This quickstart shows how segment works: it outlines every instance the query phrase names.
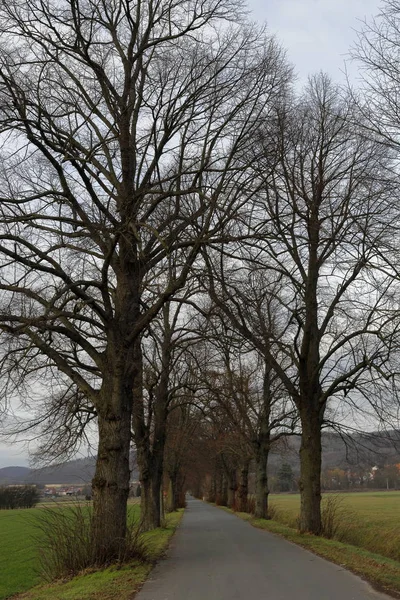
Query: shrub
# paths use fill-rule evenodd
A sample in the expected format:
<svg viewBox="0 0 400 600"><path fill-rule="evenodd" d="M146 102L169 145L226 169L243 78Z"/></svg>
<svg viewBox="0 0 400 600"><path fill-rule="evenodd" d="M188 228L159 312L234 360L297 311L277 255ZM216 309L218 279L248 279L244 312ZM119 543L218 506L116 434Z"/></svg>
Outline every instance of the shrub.
<svg viewBox="0 0 400 600"><path fill-rule="evenodd" d="M343 504L343 496L329 494L323 497L321 506L322 536L331 539L341 539L341 534L340 532L345 516L348 516L348 510Z"/></svg>
<svg viewBox="0 0 400 600"><path fill-rule="evenodd" d="M268 518L272 520L279 520L279 512L278 508L275 504L271 503L269 503L268 506Z"/></svg>
<svg viewBox="0 0 400 600"><path fill-rule="evenodd" d="M89 568L97 568L106 566L110 563L106 558L106 551L104 560L94 557L92 546L93 512L91 505L77 505L70 507L46 507L36 516L35 523L37 530L35 540L39 548L39 559L41 575L47 581L63 578L69 578ZM147 549L139 532L137 523L132 520L128 524L128 529L125 544L116 563L122 563L135 559L146 561L148 557Z"/></svg>
<svg viewBox="0 0 400 600"><path fill-rule="evenodd" d="M279 520L279 512L277 506L274 504L269 502L268 505L268 519L275 520ZM249 495L247 499L247 513L248 513L254 516L256 511L256 499L254 495Z"/></svg>
<svg viewBox="0 0 400 600"><path fill-rule="evenodd" d="M344 497L340 495L329 494L322 496L321 507L321 531L320 535L328 539L335 539L343 542L345 534L344 522L349 523L352 513L348 506L343 505ZM292 525L289 520L285 522L289 526L294 526L298 529L300 529L300 515L298 515L294 524Z"/></svg>
<svg viewBox="0 0 400 600"><path fill-rule="evenodd" d="M0 509L32 508L39 502L40 497L36 486L28 485L22 486L4 486L0 487Z"/></svg>

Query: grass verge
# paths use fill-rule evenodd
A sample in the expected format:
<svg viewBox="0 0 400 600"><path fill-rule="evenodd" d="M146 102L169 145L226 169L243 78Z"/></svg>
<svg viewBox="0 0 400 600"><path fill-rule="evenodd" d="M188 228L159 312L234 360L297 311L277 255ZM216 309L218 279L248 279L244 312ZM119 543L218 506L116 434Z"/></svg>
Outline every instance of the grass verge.
<svg viewBox="0 0 400 600"><path fill-rule="evenodd" d="M318 555L351 571L366 580L376 589L384 592L396 598L400 598L400 563L394 560L349 544L308 534L300 534L297 530L272 520L256 519L247 513L235 513L231 510L224 507L219 507L247 521L253 526L281 536L290 541Z"/></svg>
<svg viewBox="0 0 400 600"><path fill-rule="evenodd" d="M36 586L25 593L13 597L14 600L116 600L130 600L147 578L155 561L163 555L173 534L178 526L183 515L183 510L167 515L165 527L151 531L142 535L149 550L150 563L142 564L135 561L121 567L111 567L104 570L84 573L68 581L62 581L47 585Z"/></svg>
<svg viewBox="0 0 400 600"><path fill-rule="evenodd" d="M331 496L340 499L340 508L337 522L338 526L333 538L337 540L394 560L400 562L400 523L398 518L400 507L400 491L370 491L364 492L323 493L323 505ZM270 505L274 507L274 515L271 515L274 520L296 530L298 517L300 510L300 494L271 494L269 498Z"/></svg>

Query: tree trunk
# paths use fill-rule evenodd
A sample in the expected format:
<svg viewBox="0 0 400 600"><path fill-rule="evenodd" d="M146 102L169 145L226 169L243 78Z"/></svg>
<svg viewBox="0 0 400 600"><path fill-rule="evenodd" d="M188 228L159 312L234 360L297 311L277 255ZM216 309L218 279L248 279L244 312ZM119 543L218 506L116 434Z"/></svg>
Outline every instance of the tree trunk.
<svg viewBox="0 0 400 600"><path fill-rule="evenodd" d="M208 496L208 501L213 503L216 502L217 493L218 481L217 483L218 474L215 470L211 477L210 486Z"/></svg>
<svg viewBox="0 0 400 600"><path fill-rule="evenodd" d="M322 453L321 442L321 421L320 417L315 411L303 409L300 413L302 428L302 432L300 452L301 469L300 476L301 507L300 516L300 532L308 532L318 535L321 533L321 457Z"/></svg>
<svg viewBox="0 0 400 600"><path fill-rule="evenodd" d="M268 519L268 494L269 496L267 470L269 450L269 443L265 440L259 444L256 453L255 461L256 469L255 494L255 518Z"/></svg>
<svg viewBox="0 0 400 600"><path fill-rule="evenodd" d="M308 532L318 535L321 531L321 429L325 405L322 400L322 391L319 377L321 364L320 359L320 348L321 338L318 319L318 297L319 261L318 251L320 239L321 222L319 218L320 197L312 202L308 220L309 242L309 256L304 300L305 308L303 338L301 344L299 363L299 379L300 395L296 402L299 412L302 429L300 453L300 489L301 495L300 532Z"/></svg>
<svg viewBox="0 0 400 600"><path fill-rule="evenodd" d="M181 474L178 480L178 486L177 490L178 494L178 501L177 508L185 508L186 506L186 475L182 474Z"/></svg>
<svg viewBox="0 0 400 600"><path fill-rule="evenodd" d="M162 475L156 467L152 468L153 461L150 460L150 469L146 468L140 469L143 474L145 474L141 480L142 489L141 502L141 531L147 531L157 528L161 526L161 499Z"/></svg>
<svg viewBox="0 0 400 600"><path fill-rule="evenodd" d="M160 435L157 442L153 440L153 447L151 448L146 436L137 441L137 460L142 488L141 503L141 527L142 531L148 531L160 527L162 517L161 513L162 505L161 501L163 470L163 453L164 447L163 436Z"/></svg>
<svg viewBox="0 0 400 600"><path fill-rule="evenodd" d="M247 512L248 508L248 483L249 465L249 461L245 461L242 465L240 469L239 485L238 492L238 512Z"/></svg>
<svg viewBox="0 0 400 600"><path fill-rule="evenodd" d="M127 503L129 492L130 473L129 458L131 435L131 418L130 395L128 391L125 398L121 398L119 403L113 397L106 410L98 412L98 420L99 442L95 474L92 481L93 497L93 520L92 543L94 561L99 564L119 558L124 551L127 520Z"/></svg>
<svg viewBox="0 0 400 600"><path fill-rule="evenodd" d="M149 429L146 424L144 407L143 390L143 362L141 344L139 339L135 346L135 356L140 366L133 387L133 395L134 401L132 415L132 422L133 426L135 443L137 452L137 461L139 472L139 476L141 487L141 528L145 531L158 527L160 523L160 506L159 493L153 494L157 485L157 475L154 468L150 442L149 438L150 434ZM156 481L152 480L156 477Z"/></svg>
<svg viewBox="0 0 400 600"><path fill-rule="evenodd" d="M215 477L215 502L217 505L221 505L223 494L223 474L219 459L218 457L216 462Z"/></svg>
<svg viewBox="0 0 400 600"><path fill-rule="evenodd" d="M144 532L161 526L161 493L162 485L164 452L166 432L168 389L168 364L164 365L159 385L156 391L154 402L154 426L153 437L151 441L149 428L146 424L142 388L142 375L135 381L134 396L135 400L132 417L137 453L137 459L142 487L141 508L141 527ZM141 348L137 347L136 352L142 362Z"/></svg>
<svg viewBox="0 0 400 600"><path fill-rule="evenodd" d="M140 285L135 273L133 255L135 241L133 237L131 245L125 238L121 245L121 254L125 257L120 261L117 276L117 287L115 293L115 312L113 322L107 331L107 346L104 366L102 386L96 402L99 440L95 474L92 481L93 497L93 515L92 548L94 562L103 563L119 558L124 551L127 526L127 502L129 494L130 470L129 460L131 440L131 422L134 396L133 391L134 385L140 376L142 366L140 358L135 351L136 345L126 338L136 325L140 313L139 292Z"/></svg>
<svg viewBox="0 0 400 600"><path fill-rule="evenodd" d="M223 474L222 473L221 484L221 490L220 505L223 506L227 506L228 500L228 481L225 475Z"/></svg>
<svg viewBox="0 0 400 600"><path fill-rule="evenodd" d="M231 469L227 475L228 486L228 490L227 503L228 507L235 510L236 508L236 492L238 488L237 479L237 474L235 469Z"/></svg>
<svg viewBox="0 0 400 600"><path fill-rule="evenodd" d="M151 479L147 478L141 480L142 493L141 496L141 512L140 527L142 531L147 531L159 527L161 522L160 511L160 500L159 493L154 493L155 487Z"/></svg>
<svg viewBox="0 0 400 600"><path fill-rule="evenodd" d="M171 473L169 474L170 482L170 494L169 511L172 512L176 511L178 507L178 495L177 488L178 486L177 481L178 477L176 473Z"/></svg>
<svg viewBox="0 0 400 600"><path fill-rule="evenodd" d="M175 511L179 508L183 508L185 505L183 488L185 479L182 474L183 473L170 473L171 493L171 500L169 508L171 512Z"/></svg>
<svg viewBox="0 0 400 600"><path fill-rule="evenodd" d="M223 506L227 506L228 492L228 484L226 478L223 473L222 469L220 468L217 474L216 502L217 505Z"/></svg>

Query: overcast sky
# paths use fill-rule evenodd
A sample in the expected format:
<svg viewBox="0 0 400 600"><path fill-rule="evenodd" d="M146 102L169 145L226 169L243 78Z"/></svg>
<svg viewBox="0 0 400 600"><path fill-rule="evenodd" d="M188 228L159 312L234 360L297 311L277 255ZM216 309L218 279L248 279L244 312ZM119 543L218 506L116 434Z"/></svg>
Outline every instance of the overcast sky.
<svg viewBox="0 0 400 600"><path fill-rule="evenodd" d="M287 51L288 58L294 66L300 82L305 82L308 76L321 70L330 74L335 81L343 82L344 61L350 47L356 39L356 31L361 29L361 21L377 15L381 2L377 0L247 0L252 12L253 19L259 22L266 22L271 32L275 34ZM349 66L351 79L355 82L357 71L355 64Z"/></svg>
<svg viewBox="0 0 400 600"><path fill-rule="evenodd" d="M29 459L25 445L21 443L17 443L12 445L12 446L0 443L0 468L10 466L29 466Z"/></svg>
<svg viewBox="0 0 400 600"><path fill-rule="evenodd" d="M349 49L356 39L356 31L360 29L362 20L369 19L378 13L380 4L379 0L248 0L254 21L267 22L271 32L275 34L287 51L289 61L294 65L300 83L304 83L309 75L322 70L330 74L333 80L343 82L344 62ZM11 447L0 443L0 467L13 465L24 466L28 465L28 457L25 447L21 444L15 444ZM348 67L352 83L356 83L357 68L353 65Z"/></svg>

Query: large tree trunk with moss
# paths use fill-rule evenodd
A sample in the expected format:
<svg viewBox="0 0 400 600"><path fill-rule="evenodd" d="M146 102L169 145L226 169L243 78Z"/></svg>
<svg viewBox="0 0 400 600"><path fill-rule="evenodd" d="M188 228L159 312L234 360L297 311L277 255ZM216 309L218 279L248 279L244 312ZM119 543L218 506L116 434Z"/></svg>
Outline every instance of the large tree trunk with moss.
<svg viewBox="0 0 400 600"><path fill-rule="evenodd" d="M127 520L127 501L129 493L130 471L129 461L131 436L132 386L137 366L130 351L121 351L118 342L110 343L108 364L99 398L97 411L99 440L95 474L92 481L93 497L93 524L92 539L93 557L95 562L102 563L118 558L124 550Z"/></svg>
<svg viewBox="0 0 400 600"><path fill-rule="evenodd" d="M162 487L161 482L162 476L160 476L156 469L154 473L152 473L150 477L146 477L141 480L142 489L141 502L141 518L140 523L142 531L148 531L161 526L161 489ZM148 473L148 469L142 471Z"/></svg>
<svg viewBox="0 0 400 600"><path fill-rule="evenodd" d="M309 532L317 535L321 533L321 459L322 455L321 434L321 416L315 411L304 408L300 413L302 428L302 432L300 452L301 469L300 474L301 507L300 514L300 531L305 532Z"/></svg>
<svg viewBox="0 0 400 600"><path fill-rule="evenodd" d="M300 530L318 535L321 531L321 430L325 406L320 381L320 349L321 337L318 319L318 296L319 260L318 254L320 229L319 208L319 203L315 202L312 206L309 217L309 253L304 302L305 312L304 329L299 361L299 396L296 400L301 422L302 430L300 453L300 489L301 495Z"/></svg>
<svg viewBox="0 0 400 600"><path fill-rule="evenodd" d="M127 524L127 503L129 492L130 472L131 419L133 403L133 386L141 370L141 363L135 353L135 344L127 338L137 322L139 313L139 282L133 267L135 241L127 236L121 247L124 252L124 257L119 264L115 297L115 318L107 333L107 346L104 366L102 386L96 401L99 440L95 474L92 482L93 496L93 520L92 543L94 562L107 562L119 557L124 550Z"/></svg>
<svg viewBox="0 0 400 600"><path fill-rule="evenodd" d="M246 460L246 461L242 463L240 470L239 476L238 497L238 512L247 512L248 508L248 483L249 467L250 461Z"/></svg>
<svg viewBox="0 0 400 600"><path fill-rule="evenodd" d="M268 498L269 494L267 469L269 452L269 435L268 437L260 441L256 451L255 458L255 518L268 519Z"/></svg>
<svg viewBox="0 0 400 600"><path fill-rule="evenodd" d="M161 439L152 449L146 448L146 443L144 437L144 443L137 447L137 459L139 470L142 489L141 502L141 530L147 531L161 526L161 499L163 471L163 453L158 446L163 444Z"/></svg>
<svg viewBox="0 0 400 600"><path fill-rule="evenodd" d="M126 409L116 413L110 412L98 415L99 443L95 474L92 482L93 498L93 523L92 542L94 561L100 564L118 558L123 553L126 533L127 515L127 503L129 492L130 472L129 463L130 441L130 427L131 415L130 410Z"/></svg>

